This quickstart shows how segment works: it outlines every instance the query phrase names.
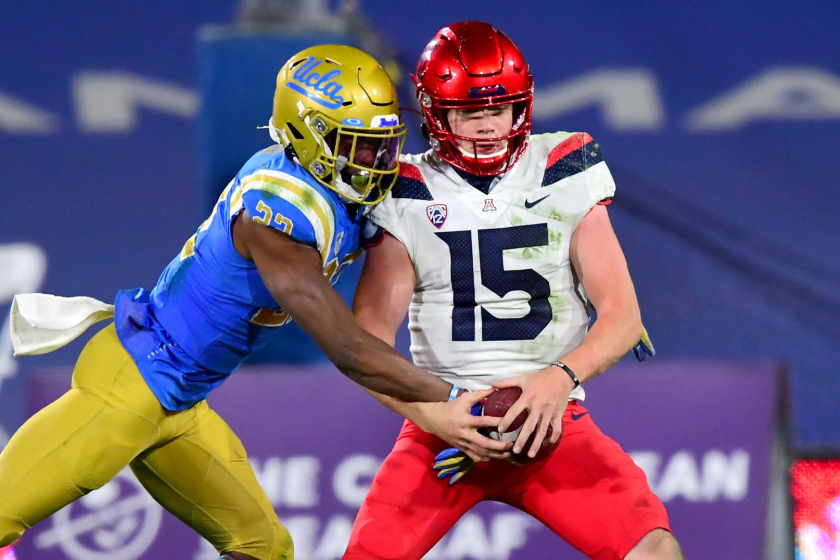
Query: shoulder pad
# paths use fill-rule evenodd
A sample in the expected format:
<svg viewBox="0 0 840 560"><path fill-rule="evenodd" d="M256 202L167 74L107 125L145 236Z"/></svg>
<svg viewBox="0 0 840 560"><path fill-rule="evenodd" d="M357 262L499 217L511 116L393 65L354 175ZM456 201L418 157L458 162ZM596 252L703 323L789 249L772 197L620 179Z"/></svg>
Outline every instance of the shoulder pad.
<svg viewBox="0 0 840 560"><path fill-rule="evenodd" d="M602 162L603 158L599 144L593 140L589 134L582 132L572 135L553 148L548 156L542 186L550 185L581 172L585 171L598 163Z"/></svg>
<svg viewBox="0 0 840 560"><path fill-rule="evenodd" d="M330 247L335 230L335 209L331 200L316 187L299 178L275 169L260 169L242 179L242 197L243 205L252 219L266 226L275 228L300 241L315 246L322 254Z"/></svg>
<svg viewBox="0 0 840 560"><path fill-rule="evenodd" d="M293 173L296 166L287 156L285 151L282 146L276 145L272 145L261 150L253 154L244 164L237 175L242 179L249 175L262 169L277 169Z"/></svg>
<svg viewBox="0 0 840 560"><path fill-rule="evenodd" d="M412 163L401 162L399 174L391 191L392 198L403 198L421 200L434 200L418 167Z"/></svg>
<svg viewBox="0 0 840 560"><path fill-rule="evenodd" d="M258 152L257 151L257 155L265 155L276 154L280 155L280 153L285 160L286 158L286 150L283 146L278 144L274 144L263 149Z"/></svg>

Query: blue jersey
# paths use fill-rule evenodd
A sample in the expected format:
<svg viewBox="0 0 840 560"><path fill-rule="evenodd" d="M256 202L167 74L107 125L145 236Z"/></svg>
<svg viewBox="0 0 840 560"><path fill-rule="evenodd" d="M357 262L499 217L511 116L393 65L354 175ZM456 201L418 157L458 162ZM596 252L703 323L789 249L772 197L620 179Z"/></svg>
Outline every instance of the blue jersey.
<svg viewBox="0 0 840 560"><path fill-rule="evenodd" d="M115 305L115 320L119 339L132 357L155 395L166 409L176 411L185 410L204 399L210 391L222 383L250 354L264 346L280 327L291 320L269 293L254 263L240 256L232 244L232 222L243 209L258 223L278 230L319 250L324 276L333 284L343 269L360 256L361 211L352 216L338 194L322 186L307 172L288 158L280 146L260 151L250 159L221 195L212 213L163 272L151 294L142 288L118 293Z"/></svg>

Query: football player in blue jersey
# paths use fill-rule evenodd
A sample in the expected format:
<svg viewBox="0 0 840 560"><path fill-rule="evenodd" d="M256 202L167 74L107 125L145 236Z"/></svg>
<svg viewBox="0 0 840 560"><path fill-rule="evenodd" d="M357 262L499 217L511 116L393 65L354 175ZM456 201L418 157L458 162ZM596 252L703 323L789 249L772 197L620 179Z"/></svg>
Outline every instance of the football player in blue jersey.
<svg viewBox="0 0 840 560"><path fill-rule="evenodd" d="M359 327L348 307L331 286L343 269L361 255L362 208L383 200L399 170L398 158L405 133L392 83L379 63L361 51L347 46L325 45L304 50L290 59L278 74L270 133L281 144L256 153L224 190L211 214L167 267L150 293L141 288L118 293L114 308L114 321L92 338L77 360L71 390L27 421L0 455L0 547L19 539L24 531L74 500L104 485L128 465L153 498L212 543L225 559L292 559L293 543L258 484L239 439L206 402L205 398L288 321L295 319L343 373L368 389L409 401L440 401L438 419L452 426L453 444L468 448L472 439L490 441L478 435L476 427L498 425L500 419L471 417L468 410L490 391L471 393L445 403L459 388L419 369L392 348ZM502 452L510 445L495 441L485 453Z"/></svg>

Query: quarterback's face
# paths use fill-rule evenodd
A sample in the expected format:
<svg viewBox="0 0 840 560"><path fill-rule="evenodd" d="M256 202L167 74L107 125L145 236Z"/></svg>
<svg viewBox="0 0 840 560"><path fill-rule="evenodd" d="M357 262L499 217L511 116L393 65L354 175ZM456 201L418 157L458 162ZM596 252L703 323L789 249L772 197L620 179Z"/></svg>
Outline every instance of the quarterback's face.
<svg viewBox="0 0 840 560"><path fill-rule="evenodd" d="M513 120L512 104L475 109L450 109L446 114L451 131L458 136L480 139L484 138L491 139L507 136L511 131ZM501 140L475 143L466 140L455 139L461 149L471 155L485 156L497 153L507 148L507 140Z"/></svg>

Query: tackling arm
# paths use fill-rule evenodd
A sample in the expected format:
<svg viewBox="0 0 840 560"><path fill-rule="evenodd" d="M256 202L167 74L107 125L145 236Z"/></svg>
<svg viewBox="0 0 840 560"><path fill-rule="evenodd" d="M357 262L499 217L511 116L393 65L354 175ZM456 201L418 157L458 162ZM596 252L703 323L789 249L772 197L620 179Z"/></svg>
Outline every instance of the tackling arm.
<svg viewBox="0 0 840 560"><path fill-rule="evenodd" d="M244 210L237 217L233 227L234 245L239 254L255 263L268 290L278 303L316 342L341 372L365 388L394 396L407 401L446 401L452 385L418 368L391 347L362 329L355 320L351 312L323 275L320 255L315 248L295 240L276 229L257 224Z"/></svg>
<svg viewBox="0 0 840 560"><path fill-rule="evenodd" d="M367 251L363 270L354 296L353 313L360 326L376 337L393 347L397 331L405 318L413 292L415 281L415 272L407 251L401 242L388 233L383 233L384 237L380 243ZM426 431L429 431L425 418L425 409L428 405L417 403L410 403L369 390L374 397L391 410L412 421Z"/></svg>
<svg viewBox="0 0 840 560"><path fill-rule="evenodd" d="M355 295L353 311L360 325L374 335L393 346L396 334L406 315L415 286L415 271L405 246L393 236L385 232L382 242L368 250L362 274ZM479 434L477 428L498 425L500 418L471 416L470 408L490 394L492 390L468 393L447 404L441 403L406 402L368 389L373 396L388 408L413 422L426 432L434 434L466 453L475 461L507 457L510 443L494 441Z"/></svg>

